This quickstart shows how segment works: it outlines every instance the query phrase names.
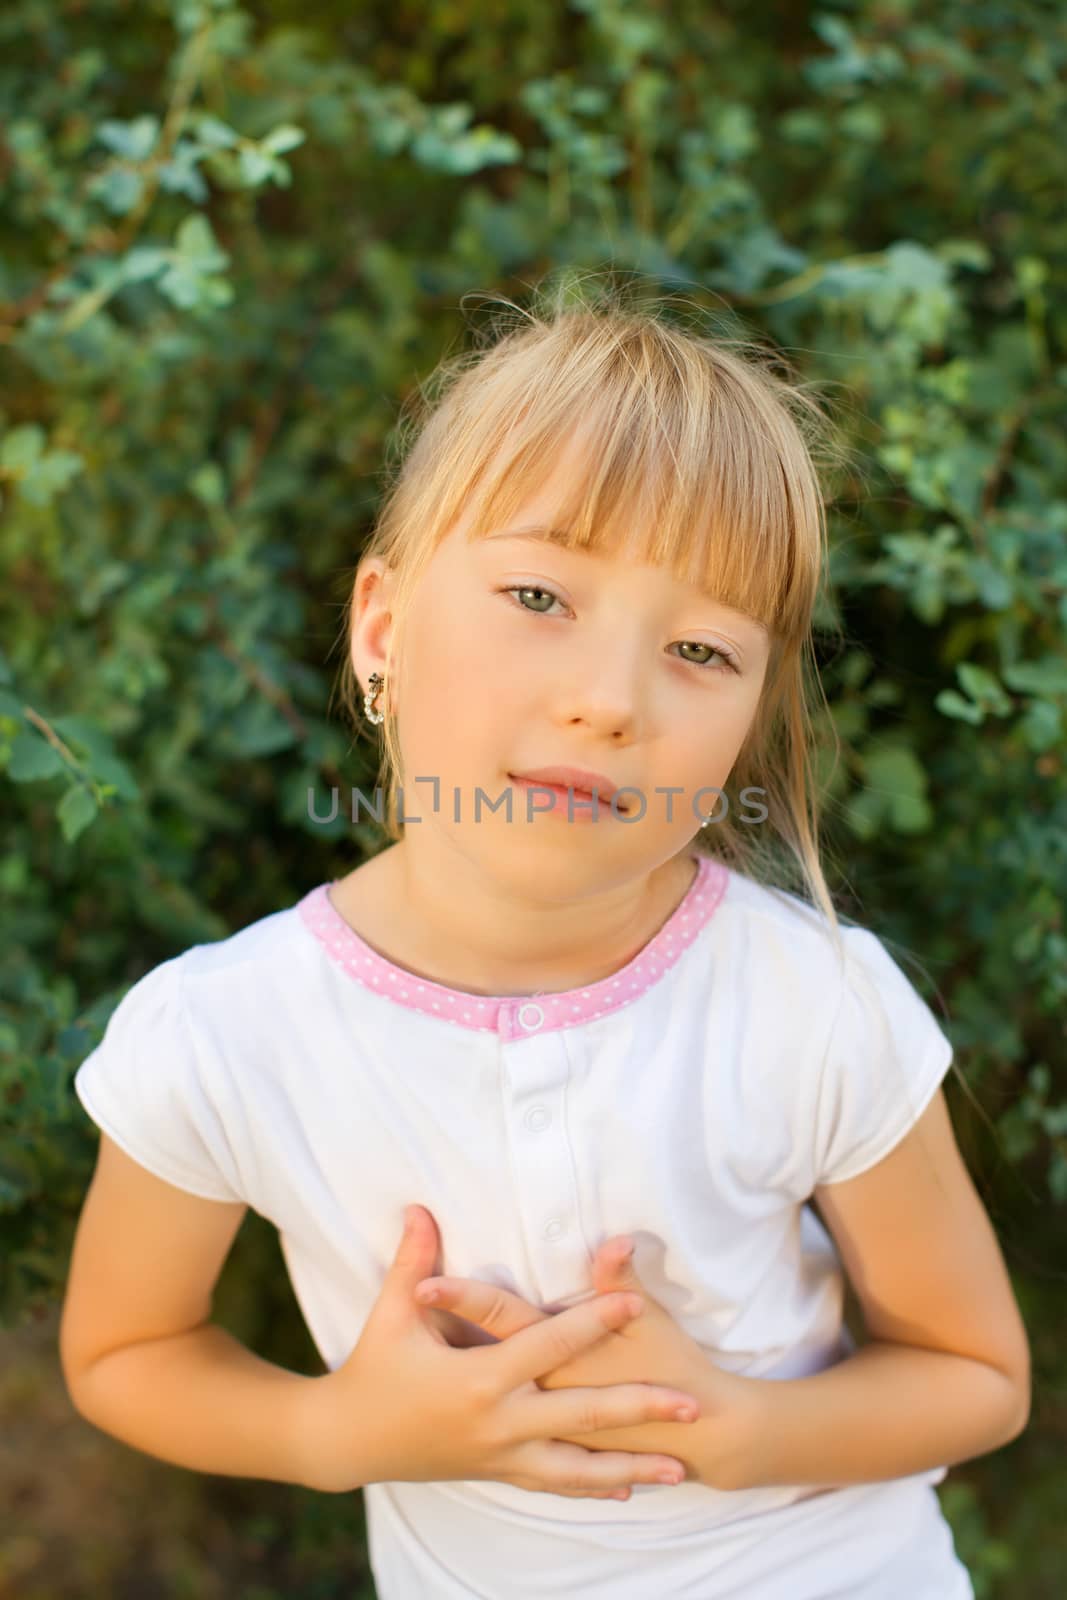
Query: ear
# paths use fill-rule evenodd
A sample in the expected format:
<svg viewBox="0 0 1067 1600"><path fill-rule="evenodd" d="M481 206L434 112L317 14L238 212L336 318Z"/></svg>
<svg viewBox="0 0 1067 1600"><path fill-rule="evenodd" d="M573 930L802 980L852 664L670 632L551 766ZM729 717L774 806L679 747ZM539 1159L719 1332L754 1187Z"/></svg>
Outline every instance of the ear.
<svg viewBox="0 0 1067 1600"><path fill-rule="evenodd" d="M352 666L359 681L366 686L373 672L385 673L388 641L393 621L390 605L395 574L380 557L365 557L358 565L353 587L350 649Z"/></svg>

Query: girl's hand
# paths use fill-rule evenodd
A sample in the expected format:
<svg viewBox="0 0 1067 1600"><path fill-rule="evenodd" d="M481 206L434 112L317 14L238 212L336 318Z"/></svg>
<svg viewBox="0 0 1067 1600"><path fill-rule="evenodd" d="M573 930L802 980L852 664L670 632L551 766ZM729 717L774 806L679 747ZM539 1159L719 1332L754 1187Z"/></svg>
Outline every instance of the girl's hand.
<svg viewBox="0 0 1067 1600"><path fill-rule="evenodd" d="M509 1341L477 1349L453 1350L414 1296L415 1287L435 1264L440 1241L435 1224L424 1207L408 1207L411 1220L353 1351L340 1367L308 1383L301 1431L310 1465L305 1482L328 1492L347 1492L368 1482L491 1479L532 1490L574 1497L629 1498L629 1484L661 1481L657 1475L669 1469L679 1482L684 1468L671 1454L592 1450L581 1443L587 1432L608 1425L631 1427L653 1418L671 1416L684 1397L664 1386L631 1382L546 1394L536 1381L594 1344L613 1342L619 1328L643 1310L639 1298L618 1293L570 1308L541 1326L518 1331Z"/></svg>
<svg viewBox="0 0 1067 1600"><path fill-rule="evenodd" d="M644 1288L632 1263L633 1242L617 1235L600 1246L593 1261L593 1285L598 1296L626 1290L643 1296L645 1309L640 1317L619 1329L615 1338L581 1351L535 1380L543 1390L634 1382L660 1382L691 1396L703 1419L690 1434L688 1423L660 1420L602 1428L580 1437L587 1449L666 1451L685 1463L688 1478L716 1487L733 1487L732 1464L751 1420L751 1389L746 1380L717 1368L704 1350ZM560 1314L539 1309L505 1289L473 1279L431 1277L418 1283L414 1298L465 1320L472 1327L501 1341ZM427 1301L429 1291L438 1291L435 1300ZM560 1435L571 1442L578 1436Z"/></svg>

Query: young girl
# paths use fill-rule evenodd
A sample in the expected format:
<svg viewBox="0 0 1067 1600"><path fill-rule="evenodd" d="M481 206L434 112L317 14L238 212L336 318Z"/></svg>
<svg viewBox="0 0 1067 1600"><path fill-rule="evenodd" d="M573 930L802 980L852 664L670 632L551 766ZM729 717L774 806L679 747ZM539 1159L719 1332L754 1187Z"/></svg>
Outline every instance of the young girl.
<svg viewBox="0 0 1067 1600"><path fill-rule="evenodd" d="M826 553L811 401L749 352L618 304L540 310L483 351L458 359L390 493L352 589L345 684L384 739L386 849L242 931L163 962L130 989L74 1085L101 1134L99 1164L79 1223L60 1337L64 1372L79 1411L131 1445L195 1469L362 1490L379 1600L505 1600L569 1593L587 1600L960 1600L974 1594L933 1490L951 1464L999 1447L1022 1431L1029 1405L1028 1345L996 1240L957 1151L940 1086L953 1052L944 1032L876 934L837 919L819 864L810 708L812 624ZM311 1379L262 1362L210 1321L212 1286L248 1205L276 1225L295 1293L328 1371ZM868 1339L859 1350L842 1321L845 1270L863 1307Z"/></svg>

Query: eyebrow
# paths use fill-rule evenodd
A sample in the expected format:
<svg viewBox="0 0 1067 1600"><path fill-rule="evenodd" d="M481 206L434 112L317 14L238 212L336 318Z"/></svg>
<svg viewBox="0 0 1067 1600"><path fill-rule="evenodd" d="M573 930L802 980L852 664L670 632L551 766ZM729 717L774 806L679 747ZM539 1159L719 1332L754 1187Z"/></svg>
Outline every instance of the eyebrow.
<svg viewBox="0 0 1067 1600"><path fill-rule="evenodd" d="M569 535L565 529L546 525L525 525L518 528L507 528L493 532L484 536L486 542L507 538L549 543L567 547L569 543ZM739 613L761 631L764 635L768 635L768 628L760 619ZM723 604L712 592L701 588L698 592L706 599L714 604ZM574 553L584 553L579 550Z"/></svg>
<svg viewBox="0 0 1067 1600"><path fill-rule="evenodd" d="M570 539L567 531L561 528L538 525L532 525L519 528L498 530L485 536L487 540L507 538L530 539L562 545L566 545Z"/></svg>

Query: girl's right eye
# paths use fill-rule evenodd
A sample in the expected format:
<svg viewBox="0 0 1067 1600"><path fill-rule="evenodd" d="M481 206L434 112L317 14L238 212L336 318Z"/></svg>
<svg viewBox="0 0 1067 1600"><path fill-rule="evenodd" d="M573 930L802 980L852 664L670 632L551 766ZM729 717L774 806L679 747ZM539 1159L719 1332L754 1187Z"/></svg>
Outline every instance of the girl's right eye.
<svg viewBox="0 0 1067 1600"><path fill-rule="evenodd" d="M517 585L499 590L498 592L509 595L536 594L544 596L553 601L559 601L559 597L552 591L541 585ZM521 601L517 599L512 602L521 609L530 611L534 614L547 614L527 606Z"/></svg>

